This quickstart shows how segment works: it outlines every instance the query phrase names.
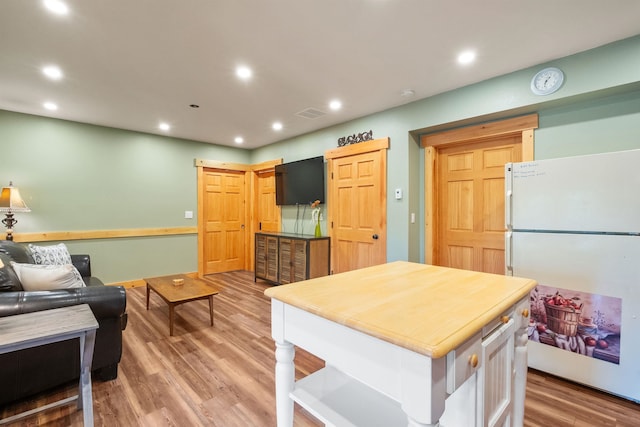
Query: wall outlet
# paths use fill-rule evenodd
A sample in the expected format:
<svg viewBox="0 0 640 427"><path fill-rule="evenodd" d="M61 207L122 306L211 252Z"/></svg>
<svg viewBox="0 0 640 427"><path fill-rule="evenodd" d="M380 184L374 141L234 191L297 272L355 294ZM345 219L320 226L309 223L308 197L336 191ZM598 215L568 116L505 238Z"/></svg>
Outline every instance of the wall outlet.
<svg viewBox="0 0 640 427"><path fill-rule="evenodd" d="M396 190L395 188L395 199L399 200L402 199L402 190L401 188L397 188Z"/></svg>

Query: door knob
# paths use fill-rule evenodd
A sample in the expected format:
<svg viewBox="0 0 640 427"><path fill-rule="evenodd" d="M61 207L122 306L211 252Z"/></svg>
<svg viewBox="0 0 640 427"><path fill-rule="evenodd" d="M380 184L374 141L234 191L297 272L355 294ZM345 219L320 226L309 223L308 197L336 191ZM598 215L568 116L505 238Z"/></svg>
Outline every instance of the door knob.
<svg viewBox="0 0 640 427"><path fill-rule="evenodd" d="M375 234L371 237L375 240L377 240L379 236L376 234Z"/></svg>

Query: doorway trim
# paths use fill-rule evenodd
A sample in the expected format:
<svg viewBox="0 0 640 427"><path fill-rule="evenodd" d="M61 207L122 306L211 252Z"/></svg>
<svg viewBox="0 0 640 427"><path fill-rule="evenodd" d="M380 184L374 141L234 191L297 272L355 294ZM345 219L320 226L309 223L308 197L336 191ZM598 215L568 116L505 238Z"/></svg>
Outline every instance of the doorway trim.
<svg viewBox="0 0 640 427"><path fill-rule="evenodd" d="M424 217L425 225L425 264L432 264L435 258L436 243L433 238L437 234L436 213L437 196L436 183L436 166L438 159L439 149L457 144L479 142L485 139L520 134L522 142L522 161L529 161L534 160L534 129L538 128L538 113L492 122L484 123L476 125L429 134L421 135L420 140L421 147L425 149L424 159L425 169L424 176L425 196Z"/></svg>

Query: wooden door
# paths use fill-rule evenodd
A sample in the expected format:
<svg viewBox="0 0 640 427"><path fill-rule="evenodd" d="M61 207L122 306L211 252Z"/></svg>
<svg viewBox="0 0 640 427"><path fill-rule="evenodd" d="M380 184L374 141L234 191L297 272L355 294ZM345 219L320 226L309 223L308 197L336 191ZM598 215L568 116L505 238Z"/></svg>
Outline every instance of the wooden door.
<svg viewBox="0 0 640 427"><path fill-rule="evenodd" d="M425 263L500 274L504 274L504 163L533 160L534 146L534 131L538 126L538 118L536 114L524 116L421 136L421 146L425 148Z"/></svg>
<svg viewBox="0 0 640 427"><path fill-rule="evenodd" d="M228 271L245 269L245 173L241 171L233 171L207 169L203 170L203 202L204 228L203 232L204 246L204 274L209 274Z"/></svg>
<svg viewBox="0 0 640 427"><path fill-rule="evenodd" d="M484 142L459 145L439 150L437 169L437 190L438 196L437 221L439 225L437 243L437 265L500 274L505 272L504 251L505 213L504 174L504 163L521 161L520 137L510 136Z"/></svg>
<svg viewBox="0 0 640 427"><path fill-rule="evenodd" d="M390 141L386 138L337 149L324 154L328 160L329 190L329 213L332 261L332 273L338 273L385 263L386 257L386 150Z"/></svg>
<svg viewBox="0 0 640 427"><path fill-rule="evenodd" d="M251 190L252 194L250 212L251 212L250 231L252 237L257 232L279 232L281 229L281 207L276 205L275 191L275 166L282 163L282 159L277 159L264 162L257 164L251 166L252 176ZM255 239L251 237L248 241L249 243L249 258L248 269L253 270L256 260L254 260L255 247Z"/></svg>
<svg viewBox="0 0 640 427"><path fill-rule="evenodd" d="M256 182L256 187L257 210L255 211L257 227L257 231L272 232L279 232L281 227L280 212L280 207L276 205L275 184L275 171L271 169L269 170L261 171L257 173Z"/></svg>

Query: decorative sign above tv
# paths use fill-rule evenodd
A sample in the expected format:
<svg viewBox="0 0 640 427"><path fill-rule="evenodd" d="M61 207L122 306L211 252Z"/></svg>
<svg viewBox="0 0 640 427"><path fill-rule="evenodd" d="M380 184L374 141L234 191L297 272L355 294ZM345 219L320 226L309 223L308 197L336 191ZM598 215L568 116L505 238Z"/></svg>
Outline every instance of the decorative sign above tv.
<svg viewBox="0 0 640 427"><path fill-rule="evenodd" d="M276 200L276 205L308 205L319 199L322 204L325 198L324 171L324 160L323 156L311 158L283 164L275 166Z"/></svg>
<svg viewBox="0 0 640 427"><path fill-rule="evenodd" d="M338 141L338 147L354 144L371 140L373 140L372 129L370 131L339 138Z"/></svg>

